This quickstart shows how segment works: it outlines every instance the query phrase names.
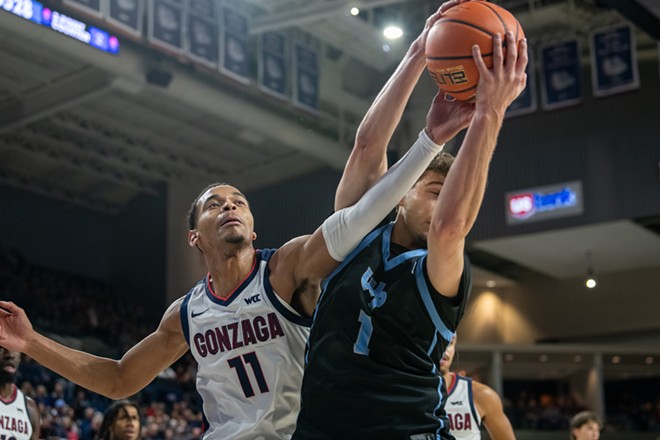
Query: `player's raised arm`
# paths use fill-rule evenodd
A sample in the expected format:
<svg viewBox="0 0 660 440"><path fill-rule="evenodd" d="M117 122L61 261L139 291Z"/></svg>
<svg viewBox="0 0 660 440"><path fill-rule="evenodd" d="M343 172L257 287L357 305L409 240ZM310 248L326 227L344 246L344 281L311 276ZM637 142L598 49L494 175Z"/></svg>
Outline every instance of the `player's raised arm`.
<svg viewBox="0 0 660 440"><path fill-rule="evenodd" d="M23 352L39 363L83 387L112 399L124 398L135 393L151 382L160 372L180 358L188 349L181 326L179 315L180 300L173 303L165 313L157 330L152 333L127 352L119 361L93 355L66 347L42 335L34 330L23 309L11 302L0 301L0 305L4 310L0 312L0 345L8 349Z"/></svg>
<svg viewBox="0 0 660 440"><path fill-rule="evenodd" d="M488 432L489 436L492 440L515 440L515 435L511 424L504 411L500 396L491 388L484 384L473 381L473 386L474 400L480 415L482 423Z"/></svg>
<svg viewBox="0 0 660 440"><path fill-rule="evenodd" d="M498 34L494 39L493 48L493 66L490 70L485 66L478 46L473 46L473 54L480 76L476 97L475 112L461 147L443 185L431 222L428 239L429 254L427 262L429 276L434 287L445 296L453 297L457 294L464 264L464 242L475 221L483 199L490 161L494 152L498 135L503 122L506 109L522 91L526 85L527 45L526 40L521 41L517 46L513 35L510 31L507 35L507 46L519 50L508 50L505 61L502 48L502 37ZM432 109L427 120L433 138L435 122Z"/></svg>
<svg viewBox="0 0 660 440"><path fill-rule="evenodd" d="M447 9L468 0L453 0L443 3L437 11L428 18L421 33L413 42L395 71L381 90L365 115L357 131L354 146L337 189L334 207L335 211L354 204L387 170L387 147L400 120L410 97L426 65L425 54L426 38L431 27ZM440 145L451 138L437 140Z"/></svg>

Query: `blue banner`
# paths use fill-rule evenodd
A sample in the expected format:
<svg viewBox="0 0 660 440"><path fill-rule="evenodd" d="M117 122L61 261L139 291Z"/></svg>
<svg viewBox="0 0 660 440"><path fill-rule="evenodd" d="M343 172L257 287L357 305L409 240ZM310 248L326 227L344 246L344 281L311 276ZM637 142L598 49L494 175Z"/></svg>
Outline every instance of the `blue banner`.
<svg viewBox="0 0 660 440"><path fill-rule="evenodd" d="M630 25L624 24L619 26L596 30L591 35L591 65L594 95L599 97L639 88L640 84L639 79L634 34Z"/></svg>
<svg viewBox="0 0 660 440"><path fill-rule="evenodd" d="M266 32L261 35L260 40L259 63L259 88L266 93L274 96L278 98L288 100L287 91L287 83L289 76L286 48L287 50L287 38L282 32Z"/></svg>
<svg viewBox="0 0 660 440"><path fill-rule="evenodd" d="M319 76L318 53L313 49L300 44L296 44L294 50L294 55L293 59L294 63L293 100L294 105L312 112L318 112L319 106Z"/></svg>
<svg viewBox="0 0 660 440"><path fill-rule="evenodd" d="M218 36L218 23L215 4L212 0L188 0L186 10L187 38L186 51L188 56L195 61L206 65L213 68L217 68L218 62L219 43Z"/></svg>
<svg viewBox="0 0 660 440"><path fill-rule="evenodd" d="M579 40L569 40L546 45L541 48L542 80L542 87L543 109L548 110L574 105L582 101L583 97L583 83L580 57L581 53Z"/></svg>
<svg viewBox="0 0 660 440"><path fill-rule="evenodd" d="M537 100L536 83L536 71L532 52L528 51L529 62L526 68L527 82L525 89L521 93L512 103L507 110L505 117L511 117L531 113L536 111L538 106Z"/></svg>
<svg viewBox="0 0 660 440"><path fill-rule="evenodd" d="M148 38L151 44L171 52L178 54L183 51L183 38L182 34L183 12L183 0L149 0L148 27Z"/></svg>
<svg viewBox="0 0 660 440"><path fill-rule="evenodd" d="M141 37L143 33L144 0L109 0L108 22L120 31L135 37Z"/></svg>
<svg viewBox="0 0 660 440"><path fill-rule="evenodd" d="M222 7L221 32L221 39L222 43L220 53L220 71L238 81L245 84L249 83L249 70L250 66L249 61L249 23L246 15L234 9L224 6Z"/></svg>

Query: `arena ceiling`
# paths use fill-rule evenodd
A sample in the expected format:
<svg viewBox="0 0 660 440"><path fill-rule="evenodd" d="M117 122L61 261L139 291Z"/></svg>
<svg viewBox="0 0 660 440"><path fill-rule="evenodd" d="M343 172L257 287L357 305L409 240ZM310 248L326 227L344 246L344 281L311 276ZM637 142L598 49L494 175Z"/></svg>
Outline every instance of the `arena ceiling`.
<svg viewBox="0 0 660 440"><path fill-rule="evenodd" d="M321 108L318 115L310 115L260 93L256 85L243 86L207 70L161 54L142 41L123 41L121 57L114 57L0 10L0 184L16 187L113 215L139 194L159 195L167 182L197 183L217 180L219 176L249 191L327 167L341 170L348 155L357 124L387 77L438 2L391 0L235 0L235 4L252 14L251 35L284 28L301 38L307 38L323 49L322 68L335 73L321 83ZM660 240L655 223L649 228L629 220L613 224L477 243L478 248L562 280L583 269L585 251L599 245L603 251L601 270L625 270L650 264L660 266ZM621 20L621 14L647 28L660 30L660 20L623 9L617 0L506 0L498 1L517 15L532 45L568 34L586 36L593 28ZM406 24L404 39L389 44L389 52L383 52L382 24L394 18ZM637 31L638 57L657 57L657 46L648 34ZM147 80L147 72L172 76L166 87ZM482 272L478 280L496 279L505 284L510 281L492 273ZM362 8L359 18L347 12L351 5ZM615 241L622 233L632 239ZM647 8L643 0L637 5Z"/></svg>

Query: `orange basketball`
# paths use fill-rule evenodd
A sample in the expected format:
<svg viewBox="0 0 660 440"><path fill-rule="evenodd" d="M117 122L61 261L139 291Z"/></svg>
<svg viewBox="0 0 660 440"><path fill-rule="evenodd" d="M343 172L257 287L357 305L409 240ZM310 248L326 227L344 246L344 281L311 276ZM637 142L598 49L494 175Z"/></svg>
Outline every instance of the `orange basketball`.
<svg viewBox="0 0 660 440"><path fill-rule="evenodd" d="M513 30L516 41L524 39L524 33L518 21L509 11L495 4L481 0L476 0L457 5L447 10L431 29L426 42L426 62L428 71L438 87L456 99L466 101L474 98L479 77L479 73L472 57L472 45L478 44L487 67L492 67L493 43L492 38L499 32L502 36L504 45L506 45L505 33Z"/></svg>

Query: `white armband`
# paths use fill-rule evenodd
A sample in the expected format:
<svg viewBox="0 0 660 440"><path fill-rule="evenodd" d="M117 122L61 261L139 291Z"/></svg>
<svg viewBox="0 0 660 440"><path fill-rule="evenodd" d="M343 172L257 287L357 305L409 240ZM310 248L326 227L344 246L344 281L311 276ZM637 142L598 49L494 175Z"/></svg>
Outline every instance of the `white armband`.
<svg viewBox="0 0 660 440"><path fill-rule="evenodd" d="M426 132L422 129L417 140L406 154L383 175L376 184L365 193L360 200L353 205L336 212L326 219L322 225L322 232L330 256L337 261L341 262L360 242L397 204L400 200L415 183L426 169L433 158L443 149L444 145L437 145L429 138Z"/></svg>

